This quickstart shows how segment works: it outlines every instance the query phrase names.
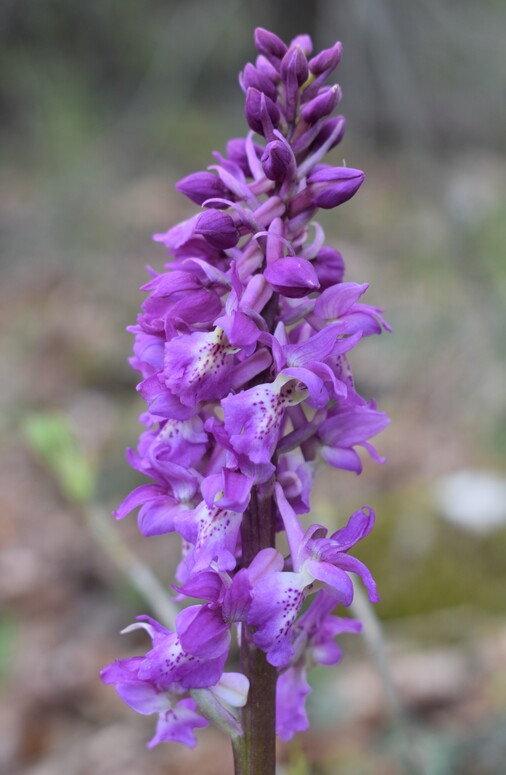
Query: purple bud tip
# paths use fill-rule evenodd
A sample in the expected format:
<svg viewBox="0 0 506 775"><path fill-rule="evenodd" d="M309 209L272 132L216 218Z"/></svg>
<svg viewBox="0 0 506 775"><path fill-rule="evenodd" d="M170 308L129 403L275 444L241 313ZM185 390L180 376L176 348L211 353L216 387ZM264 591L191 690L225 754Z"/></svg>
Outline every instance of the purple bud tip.
<svg viewBox="0 0 506 775"><path fill-rule="evenodd" d="M271 80L276 85L279 81L279 73L275 66L263 55L259 55L256 59L256 67L259 72L263 75Z"/></svg>
<svg viewBox="0 0 506 775"><path fill-rule="evenodd" d="M226 213L212 210L203 213L199 218L196 224L195 233L203 236L210 245L220 250L227 249L233 247L237 244L239 237L239 233L231 216Z"/></svg>
<svg viewBox="0 0 506 775"><path fill-rule="evenodd" d="M182 179L176 185L176 189L198 205L202 205L207 199L224 197L228 193L226 188L219 177L210 172L203 171L201 172L193 173Z"/></svg>
<svg viewBox="0 0 506 775"><path fill-rule="evenodd" d="M314 75L317 76L325 74L329 74L336 68L340 61L342 56L342 46L341 42L336 42L333 47L324 50L309 61L309 68Z"/></svg>
<svg viewBox="0 0 506 775"><path fill-rule="evenodd" d="M290 47L296 46L300 47L306 56L308 56L312 53L313 49L313 44L312 40L310 36L306 34L301 34L303 35L299 35L292 40L290 44Z"/></svg>
<svg viewBox="0 0 506 775"><path fill-rule="evenodd" d="M257 89L251 87L247 90L245 106L245 115L250 128L254 131L260 134L264 134L264 122L270 122L275 127L279 122L280 116L278 108L272 100Z"/></svg>
<svg viewBox="0 0 506 775"><path fill-rule="evenodd" d="M341 89L337 84L324 90L302 108L301 114L304 121L309 124L315 123L320 119L331 113L338 103L341 97Z"/></svg>
<svg viewBox="0 0 506 775"><path fill-rule="evenodd" d="M324 209L331 209L349 200L356 192L363 182L365 175L361 170L343 167L332 167L321 165L308 175L308 188L311 194L313 204Z"/></svg>
<svg viewBox="0 0 506 775"><path fill-rule="evenodd" d="M286 81L290 76L295 76L297 83L299 87L306 82L309 72L307 59L303 51L298 45L290 48L286 53L281 62L281 72L282 78Z"/></svg>
<svg viewBox="0 0 506 775"><path fill-rule="evenodd" d="M287 50L286 44L277 36L273 33L263 28L257 27L254 33L255 46L259 53L264 55L271 61L273 57L279 59L283 57Z"/></svg>
<svg viewBox="0 0 506 775"><path fill-rule="evenodd" d="M285 178L290 167L293 161L293 154L288 145L279 140L275 140L267 144L261 160L265 175L270 179L276 181L281 181Z"/></svg>

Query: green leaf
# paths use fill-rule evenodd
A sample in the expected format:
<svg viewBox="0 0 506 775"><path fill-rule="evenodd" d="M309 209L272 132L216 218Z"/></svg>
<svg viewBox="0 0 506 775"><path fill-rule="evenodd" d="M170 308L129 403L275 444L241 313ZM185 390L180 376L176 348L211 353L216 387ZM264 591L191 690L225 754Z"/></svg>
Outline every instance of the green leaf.
<svg viewBox="0 0 506 775"><path fill-rule="evenodd" d="M84 452L80 447L68 420L65 416L58 413L39 413L28 416L23 425L24 434L32 449L54 476L62 492L70 501L81 503L88 501L92 498L95 488L95 476L91 465Z"/></svg>

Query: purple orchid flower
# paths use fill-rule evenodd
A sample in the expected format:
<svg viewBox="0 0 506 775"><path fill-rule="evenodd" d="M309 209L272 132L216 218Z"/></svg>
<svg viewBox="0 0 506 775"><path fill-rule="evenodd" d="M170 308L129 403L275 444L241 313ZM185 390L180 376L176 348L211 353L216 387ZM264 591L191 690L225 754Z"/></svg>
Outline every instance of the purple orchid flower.
<svg viewBox="0 0 506 775"><path fill-rule="evenodd" d="M253 599L249 615L249 623L257 627L254 638L256 645L266 651L268 661L278 667L285 667L293 657L292 628L307 594L316 591L322 584L332 590L335 597L345 606L349 606L353 598L353 585L347 573L356 573L362 578L372 603L378 601L375 582L365 565L346 552L371 531L374 521L374 512L365 509L355 512L350 518L348 524L327 538L327 531L319 525L312 525L304 534L295 513L288 502L280 485L276 485L276 499L285 527L290 548L293 571L274 571L268 576L262 578L252 592Z"/></svg>
<svg viewBox="0 0 506 775"><path fill-rule="evenodd" d="M254 34L258 56L245 65L238 81L245 94L245 117L251 131L228 142L224 153L214 152L214 163L181 179L176 186L200 211L153 238L167 250L168 260L159 271L149 268L140 315L128 330L135 336L131 365L142 375L138 390L148 406L140 419L144 426L136 450L127 450L128 464L148 479L128 495L114 513L119 520L138 508L138 526L144 536L175 534L183 556L176 572L178 601L191 603L178 614L174 633L147 617L126 630L144 628L154 641L146 655L118 661L101 674L137 712L158 715L157 731L149 746L172 739L193 747L196 741L194 731L212 719L231 734L239 751L244 731L252 746L275 709L264 714L255 700L243 717L249 728L242 730L237 709L245 704L250 681L260 680L250 653L259 648L277 671L276 733L286 740L309 726L304 701L310 691L306 671L314 664L336 664L342 654L334 639L343 631L358 632L359 623L334 615L336 606L349 606L353 598L352 572L362 578L372 602L379 600L370 571L349 552L373 528L374 514L367 506L354 513L345 526L331 534L317 523L304 532L297 516L308 512L316 467L322 460L337 468L358 473L363 469L357 448L363 446L375 461L384 462L369 441L388 424L387 416L359 394L353 379L349 355L364 337L390 330L380 308L361 302L368 284L344 281L345 264L340 252L326 243L323 227L313 219L318 210L344 205L362 185L365 173L355 168L328 166L324 156L344 138L345 118L334 113L342 95L339 85L327 81L343 55L340 42L316 55L309 35L298 35L288 45L273 33L259 27ZM233 637L237 637L247 675L223 673ZM290 551L286 560L276 548L276 534L285 531ZM272 700L274 695L274 671L270 671Z"/></svg>
<svg viewBox="0 0 506 775"><path fill-rule="evenodd" d="M358 620L339 618L330 614L338 603L336 597L321 589L309 608L298 620L292 631L294 655L289 666L279 674L277 683L276 702L276 732L283 740L288 741L297 733L305 730L310 726L305 707L305 700L311 690L307 680L307 670L312 664L335 665L342 657L342 652L334 638L343 633L359 633L363 627Z"/></svg>

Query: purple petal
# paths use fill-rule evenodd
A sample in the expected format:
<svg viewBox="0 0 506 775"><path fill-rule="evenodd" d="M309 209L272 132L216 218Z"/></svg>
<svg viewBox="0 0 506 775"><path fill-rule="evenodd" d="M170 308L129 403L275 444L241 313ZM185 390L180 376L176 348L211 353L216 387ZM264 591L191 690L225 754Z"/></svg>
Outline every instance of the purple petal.
<svg viewBox="0 0 506 775"><path fill-rule="evenodd" d="M223 601L222 614L225 621L229 623L233 622L246 621L252 598L251 591L252 586L250 582L249 569L242 568L234 577L231 586L226 590Z"/></svg>
<svg viewBox="0 0 506 775"><path fill-rule="evenodd" d="M116 691L123 701L130 707L137 712L144 715L149 715L153 713L159 713L168 710L171 704L169 699L166 693L160 692L151 684L147 682L134 682L130 683L118 683L116 686Z"/></svg>
<svg viewBox="0 0 506 775"><path fill-rule="evenodd" d="M172 633L147 653L139 668L139 678L155 683L161 689L171 689L174 685L186 688L204 688L216 684L221 677L228 652L224 651L217 658L205 659L187 653L183 648L176 634Z"/></svg>
<svg viewBox="0 0 506 775"><path fill-rule="evenodd" d="M219 609L212 609L206 606L190 606L179 613L176 619L176 628L182 647L188 654L207 659L213 659L228 651L230 644L230 638L229 625L224 622Z"/></svg>
<svg viewBox="0 0 506 775"><path fill-rule="evenodd" d="M340 567L345 570L356 574L360 576L367 590L369 598L372 603L376 603L381 599L377 593L376 584L368 568L359 560L347 554L343 554L339 558L338 562Z"/></svg>
<svg viewBox="0 0 506 775"><path fill-rule="evenodd" d="M368 535L374 527L375 515L373 510L367 507L364 507L351 515L346 526L333 533L330 538L334 542L336 549L340 552L346 551Z"/></svg>
<svg viewBox="0 0 506 775"><path fill-rule="evenodd" d="M299 570L298 561L299 553L303 537L303 531L295 512L289 503L280 484L278 482L275 486L275 497L277 505L281 515L286 532L294 569L297 571Z"/></svg>
<svg viewBox="0 0 506 775"><path fill-rule="evenodd" d="M144 505L147 503L159 500L161 498L166 498L167 494L165 490L155 485L149 484L144 484L134 489L124 500L113 513L116 519L122 519L135 509Z"/></svg>
<svg viewBox="0 0 506 775"><path fill-rule="evenodd" d="M316 301L314 309L314 314L318 317L328 320L336 320L351 311L353 306L366 291L368 287L367 283L363 284L351 283L341 283L324 290Z"/></svg>
<svg viewBox="0 0 506 775"><path fill-rule="evenodd" d="M353 585L347 574L341 569L327 562L322 562L318 560L310 559L304 563L304 570L315 579L328 585L334 589L338 594L343 604L347 606L351 604L353 597Z"/></svg>
<svg viewBox="0 0 506 775"><path fill-rule="evenodd" d="M337 447L322 446L321 451L321 455L326 462L336 468L354 472L359 475L362 470L362 464L360 458L356 452L352 449Z"/></svg>
<svg viewBox="0 0 506 775"><path fill-rule="evenodd" d="M322 379L318 376L309 368L293 368L288 368L283 371L284 375L292 377L305 386L309 393L310 399L308 402L311 406L318 407L322 407L327 405L329 400L329 396Z"/></svg>
<svg viewBox="0 0 506 775"><path fill-rule="evenodd" d="M284 349L288 365L293 367L304 366L314 361L322 361L334 353L338 339L341 330L339 325L330 325L302 342L294 345L287 345Z"/></svg>
<svg viewBox="0 0 506 775"><path fill-rule="evenodd" d="M185 581L184 585L180 587L173 585L175 589L186 596L216 602L219 600L223 590L223 583L219 575L213 571L204 571L202 572L193 574L189 579Z"/></svg>

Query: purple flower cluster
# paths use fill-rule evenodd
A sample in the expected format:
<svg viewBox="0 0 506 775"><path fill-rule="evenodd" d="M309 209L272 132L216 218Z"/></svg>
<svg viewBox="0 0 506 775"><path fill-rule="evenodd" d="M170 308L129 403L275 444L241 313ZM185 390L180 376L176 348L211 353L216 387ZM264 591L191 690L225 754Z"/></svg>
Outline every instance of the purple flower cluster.
<svg viewBox="0 0 506 775"><path fill-rule="evenodd" d="M298 516L309 511L315 464L320 456L334 468L361 473L360 446L381 462L369 439L385 427L389 419L357 393L347 355L363 338L388 329L379 309L361 301L368 285L343 281L344 263L340 252L324 244L324 229L313 219L319 208L331 209L351 199L364 180L362 171L322 163L325 154L343 139L345 118L332 114L341 97L340 87L325 84L342 57L340 42L313 57L310 37L300 35L288 46L275 35L259 27L254 35L259 57L239 75L246 96L245 113L251 132L228 142L225 155L214 153L216 163L179 181L177 189L202 208L196 215L154 238L167 248L172 261L141 288L148 293L133 331L135 338L132 366L142 374L139 390L148 405L138 449L127 451L130 464L152 480L132 491L115 513L119 519L138 508L138 527L144 536L178 533L183 547L176 587L180 600L199 601L179 613L173 633L147 617L129 629L143 627L154 641L147 655L118 661L104 669L102 675L137 712L159 714L158 730L150 745L169 739L195 745L194 729L208 724L195 703L195 690L205 690L209 700L232 717L247 700L248 680L239 673L223 673L233 632L249 627L255 644L278 671L276 731L285 741L308 726L303 702L310 690L305 671L313 664L335 664L342 656L334 638L343 631L359 632L360 622L337 618L332 611L353 601L352 572L362 578L372 602L379 598L369 570L348 552L373 528L374 514L367 506L351 515L346 525L331 535L318 523L304 530ZM277 531L285 530L290 552L286 558L272 545L261 549L250 563L245 560L243 523L251 518L252 500L273 499Z"/></svg>

